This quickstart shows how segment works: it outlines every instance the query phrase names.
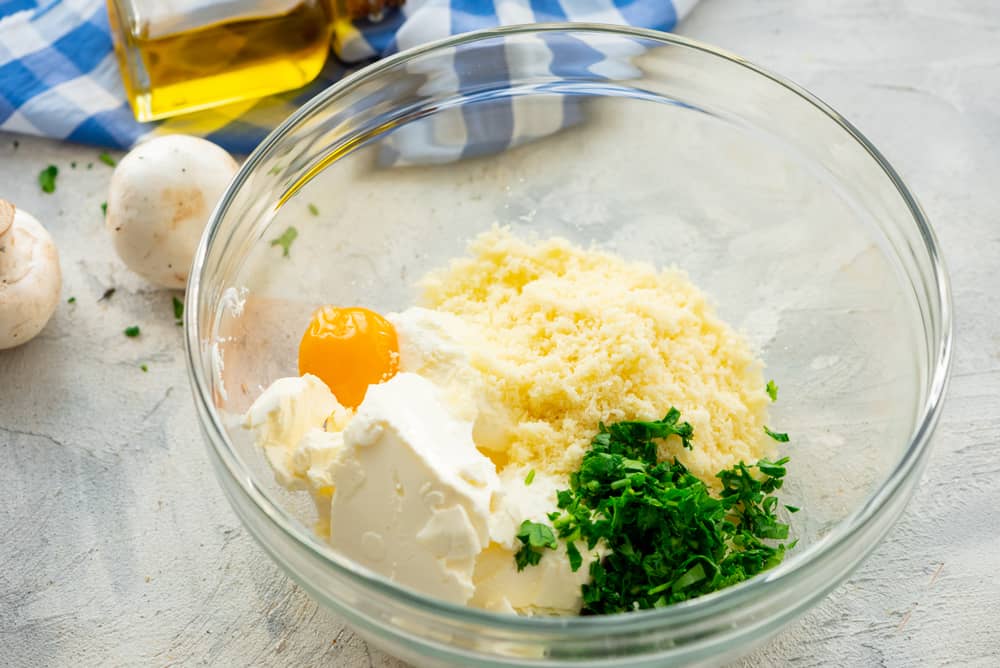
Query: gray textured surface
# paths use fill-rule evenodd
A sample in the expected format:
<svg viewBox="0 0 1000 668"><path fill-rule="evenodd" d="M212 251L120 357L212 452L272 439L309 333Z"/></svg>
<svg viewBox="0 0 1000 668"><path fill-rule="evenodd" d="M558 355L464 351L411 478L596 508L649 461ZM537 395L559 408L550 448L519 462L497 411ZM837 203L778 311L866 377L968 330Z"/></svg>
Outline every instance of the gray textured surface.
<svg viewBox="0 0 1000 668"><path fill-rule="evenodd" d="M30 139L0 137L0 194L35 214L52 232L62 252L65 298L76 296L76 304L63 304L38 340L0 358L0 665L400 665L363 644L283 577L240 527L212 477L195 421L183 365L180 329L173 324L169 292L153 289L127 272L116 260L103 228L100 206L110 175L95 149ZM1000 201L996 196L1000 165L1000 5L990 0L908 2L853 0L814 2L703 0L680 31L731 50L802 83L844 113L883 150L920 198L939 236L953 278L956 309L956 361L950 395L928 470L906 515L870 560L824 603L746 660L749 665L996 665L1000 658L1000 514ZM34 176L50 162L60 166L59 188L53 196L40 193ZM120 332L131 323L143 326L140 338L127 340ZM118 289L110 299L98 299L112 285Z"/></svg>

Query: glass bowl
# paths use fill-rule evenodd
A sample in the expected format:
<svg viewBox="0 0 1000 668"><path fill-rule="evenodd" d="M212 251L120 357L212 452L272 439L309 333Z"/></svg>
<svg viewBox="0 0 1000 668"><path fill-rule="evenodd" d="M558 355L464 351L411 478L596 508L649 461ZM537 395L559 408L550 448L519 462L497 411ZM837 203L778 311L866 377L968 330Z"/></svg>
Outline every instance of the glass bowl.
<svg viewBox="0 0 1000 668"><path fill-rule="evenodd" d="M933 233L914 198L878 151L836 112L794 84L714 48L658 32L594 25L534 25L464 35L402 53L364 69L313 99L271 134L247 160L215 211L198 252L188 289L186 339L193 393L216 473L236 513L272 558L316 600L348 621L361 635L393 654L420 665L661 665L720 661L749 650L823 598L869 554L899 516L919 479L948 378L951 328L949 289ZM663 609L610 616L568 618L507 616L451 605L395 585L343 559L313 534L311 500L281 488L238 420L254 397L275 378L296 374L296 344L312 310L321 303L364 305L386 313L413 304L415 279L463 251L467 241L498 222L519 234L556 235L659 265L678 265L712 296L722 318L746 332L781 389L770 423L793 436L782 452L792 457L782 501L803 508L791 521L799 543L780 566L738 586ZM275 240L291 226L298 232L287 255Z"/></svg>

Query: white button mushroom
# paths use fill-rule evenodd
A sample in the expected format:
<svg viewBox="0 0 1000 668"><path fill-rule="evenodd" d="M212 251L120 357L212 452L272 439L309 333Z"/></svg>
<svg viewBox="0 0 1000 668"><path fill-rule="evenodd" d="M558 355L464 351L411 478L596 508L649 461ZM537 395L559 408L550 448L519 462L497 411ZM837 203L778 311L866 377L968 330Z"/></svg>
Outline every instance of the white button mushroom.
<svg viewBox="0 0 1000 668"><path fill-rule="evenodd" d="M50 319L57 305L61 288L61 273L56 248L50 235L35 218L0 198L0 349L10 348L24 343L36 336Z"/></svg>
<svg viewBox="0 0 1000 668"><path fill-rule="evenodd" d="M210 214L239 167L226 151L207 140L183 135L167 135L139 144L119 162L112 177L107 205L106 225L111 232L117 253L129 268L153 283L170 288L184 288L197 246Z"/></svg>

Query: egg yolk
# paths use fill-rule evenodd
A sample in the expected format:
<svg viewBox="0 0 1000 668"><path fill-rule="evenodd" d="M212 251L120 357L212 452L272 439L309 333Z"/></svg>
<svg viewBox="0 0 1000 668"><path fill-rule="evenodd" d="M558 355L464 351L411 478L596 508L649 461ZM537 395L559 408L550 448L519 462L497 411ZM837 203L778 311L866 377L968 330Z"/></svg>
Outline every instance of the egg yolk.
<svg viewBox="0 0 1000 668"><path fill-rule="evenodd" d="M398 371L398 343L395 329L391 323L379 314L365 308L324 306L314 313L300 343L299 352L299 372L313 374L325 382L342 405L349 408L356 408L363 400L369 385L386 381Z"/></svg>

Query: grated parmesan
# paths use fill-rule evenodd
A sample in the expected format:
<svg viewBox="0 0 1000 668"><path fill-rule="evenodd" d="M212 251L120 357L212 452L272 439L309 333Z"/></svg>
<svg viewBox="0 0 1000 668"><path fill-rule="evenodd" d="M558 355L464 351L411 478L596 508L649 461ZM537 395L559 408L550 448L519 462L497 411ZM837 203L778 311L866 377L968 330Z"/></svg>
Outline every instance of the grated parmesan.
<svg viewBox="0 0 1000 668"><path fill-rule="evenodd" d="M763 432L768 401L760 362L752 353L746 340L716 316L706 297L676 268L658 271L648 264L630 262L609 253L575 247L562 238L530 243L512 236L507 229L495 228L472 240L468 257L457 259L421 281L423 305L452 313L466 322L474 333L470 360L484 376L488 403L504 407L502 437L489 444L480 443L499 465L526 465L559 475L575 471L600 422L661 418L674 405L694 428L693 451L684 450L676 436L661 445L660 458L678 457L696 476L713 485L716 473L742 460L750 464L774 451Z"/></svg>

